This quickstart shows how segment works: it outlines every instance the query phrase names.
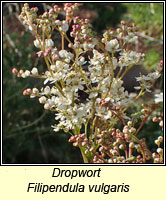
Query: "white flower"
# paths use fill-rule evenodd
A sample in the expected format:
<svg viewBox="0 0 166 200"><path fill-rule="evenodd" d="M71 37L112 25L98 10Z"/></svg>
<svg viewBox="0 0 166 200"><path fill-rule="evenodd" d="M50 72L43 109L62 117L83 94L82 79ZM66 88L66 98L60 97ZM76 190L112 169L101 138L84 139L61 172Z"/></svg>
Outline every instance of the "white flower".
<svg viewBox="0 0 166 200"><path fill-rule="evenodd" d="M66 50L63 50L59 51L59 56L62 58L67 58L68 56L68 52Z"/></svg>
<svg viewBox="0 0 166 200"><path fill-rule="evenodd" d="M50 68L52 71L55 71L56 67L56 65L51 65Z"/></svg>
<svg viewBox="0 0 166 200"><path fill-rule="evenodd" d="M84 57L80 57L77 61L78 66L79 65L83 65L87 63L87 60L86 62Z"/></svg>
<svg viewBox="0 0 166 200"><path fill-rule="evenodd" d="M106 43L106 47L105 47L108 52L114 52L118 50L119 48L119 44L117 39L112 39L114 40L111 40Z"/></svg>
<svg viewBox="0 0 166 200"><path fill-rule="evenodd" d="M150 73L147 75L153 80L154 79L158 79L161 75L158 71L154 71L156 72Z"/></svg>
<svg viewBox="0 0 166 200"><path fill-rule="evenodd" d="M109 120L107 119L111 119L112 115L112 112L109 110L104 116L103 115L104 119Z"/></svg>
<svg viewBox="0 0 166 200"><path fill-rule="evenodd" d="M160 74L157 72L152 72L154 73L149 73L149 74L145 76L146 75L141 75L140 77L136 77L136 80L140 82L140 86L135 87L135 89L140 90L138 89L144 88L147 92L151 92L150 87L151 89L151 85L155 78L156 79L160 77Z"/></svg>
<svg viewBox="0 0 166 200"><path fill-rule="evenodd" d="M38 75L38 70L35 66L31 71L32 75Z"/></svg>
<svg viewBox="0 0 166 200"><path fill-rule="evenodd" d="M40 40L36 39L34 42L34 44L37 48L41 48L41 45L43 45L43 41L42 43L41 38Z"/></svg>
<svg viewBox="0 0 166 200"><path fill-rule="evenodd" d="M33 31L32 26L30 26L28 27L31 32Z"/></svg>
<svg viewBox="0 0 166 200"><path fill-rule="evenodd" d="M27 78L30 74L30 71L28 70L27 69L24 73Z"/></svg>
<svg viewBox="0 0 166 200"><path fill-rule="evenodd" d="M157 153L162 154L163 153L163 149L161 148L157 148Z"/></svg>
<svg viewBox="0 0 166 200"><path fill-rule="evenodd" d="M128 33L130 34L124 37L121 38L126 42L131 43L137 43L138 41L138 36L134 35L134 33Z"/></svg>
<svg viewBox="0 0 166 200"><path fill-rule="evenodd" d="M60 52L59 50L59 56L62 58L72 59L74 56L72 53L65 50L61 50Z"/></svg>
<svg viewBox="0 0 166 200"><path fill-rule="evenodd" d="M140 81L138 82L144 81L148 81L152 79L148 76L142 75L140 77L136 77L136 81Z"/></svg>
<svg viewBox="0 0 166 200"><path fill-rule="evenodd" d="M163 102L163 92L159 93L161 94L155 94L155 103Z"/></svg>
<svg viewBox="0 0 166 200"><path fill-rule="evenodd" d="M97 65L103 63L104 63L104 54L100 53L96 50L94 48L93 53L93 57L94 58L90 59L90 64L93 65Z"/></svg>
<svg viewBox="0 0 166 200"><path fill-rule="evenodd" d="M40 91L36 88L33 88L32 91L33 94L38 94L39 92Z"/></svg>
<svg viewBox="0 0 166 200"><path fill-rule="evenodd" d="M55 132L57 132L61 129L57 126L55 127L51 126L55 129L52 130Z"/></svg>
<svg viewBox="0 0 166 200"><path fill-rule="evenodd" d="M52 39L46 39L45 42L45 48L50 48L54 46L54 43Z"/></svg>
<svg viewBox="0 0 166 200"><path fill-rule="evenodd" d="M46 86L44 89L44 94L46 95L50 95L50 91L51 91L49 86Z"/></svg>
<svg viewBox="0 0 166 200"><path fill-rule="evenodd" d="M68 63L70 63L70 58L66 58L64 61Z"/></svg>
<svg viewBox="0 0 166 200"><path fill-rule="evenodd" d="M63 32L67 32L69 28L68 22L66 21L62 21L62 26L58 29Z"/></svg>
<svg viewBox="0 0 166 200"><path fill-rule="evenodd" d="M50 104L49 103L45 103L47 104L44 104L44 109L46 109L47 110L51 108Z"/></svg>
<svg viewBox="0 0 166 200"><path fill-rule="evenodd" d="M47 98L44 96L43 96L39 98L39 102L42 104L44 104L46 102Z"/></svg>
<svg viewBox="0 0 166 200"><path fill-rule="evenodd" d="M90 99L94 98L98 96L98 92L91 92L89 96Z"/></svg>
<svg viewBox="0 0 166 200"><path fill-rule="evenodd" d="M55 106L54 105L53 97L52 99L48 99L47 102L50 106L51 107Z"/></svg>
<svg viewBox="0 0 166 200"><path fill-rule="evenodd" d="M144 56L144 54L138 53L134 51L124 51L120 53L121 57L120 55L119 62L119 66L121 67L128 66L132 64L136 64L136 63L140 62L140 61Z"/></svg>

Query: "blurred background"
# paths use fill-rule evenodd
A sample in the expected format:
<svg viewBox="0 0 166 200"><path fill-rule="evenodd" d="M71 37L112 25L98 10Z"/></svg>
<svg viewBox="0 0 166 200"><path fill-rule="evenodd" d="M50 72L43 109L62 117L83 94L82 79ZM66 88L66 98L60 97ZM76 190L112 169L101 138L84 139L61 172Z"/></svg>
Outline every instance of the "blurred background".
<svg viewBox="0 0 166 200"><path fill-rule="evenodd" d="M73 147L72 144L68 143L69 135L62 132L55 134L50 126L55 124L54 118L54 114L43 110L43 106L38 102L37 98L33 99L22 95L22 91L27 88L40 87L41 81L29 78L27 79L18 78L11 73L11 69L15 67L18 69L31 69L35 66L40 66L41 69L45 67L43 62L36 57L36 50L33 44L34 39L31 33L22 25L18 19L23 3L3 3L3 90L3 152L3 164L41 164L64 163L82 163L81 155L78 148ZM84 3L80 8L79 15L83 18L89 18L94 30L100 35L102 35L104 30L117 27L122 19L129 23L134 22L139 29L140 36L139 41L138 51L146 53L145 61L143 66L146 71L153 71L157 64L163 57L163 3ZM155 151L157 145L154 145L154 141L161 133L161 127L150 121L145 126L140 133L140 138L145 137L150 151ZM41 14L54 4L50 3L30 3L30 8L35 6L39 8L39 14ZM163 87L162 77L158 84L158 89ZM136 112L137 108L133 108L132 112ZM59 3L60 7L63 4Z"/></svg>

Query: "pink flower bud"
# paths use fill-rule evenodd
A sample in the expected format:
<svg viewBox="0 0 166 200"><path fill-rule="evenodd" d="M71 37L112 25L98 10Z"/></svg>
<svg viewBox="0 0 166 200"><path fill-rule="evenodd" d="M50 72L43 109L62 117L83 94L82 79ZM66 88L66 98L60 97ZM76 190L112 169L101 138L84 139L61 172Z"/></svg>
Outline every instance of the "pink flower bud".
<svg viewBox="0 0 166 200"><path fill-rule="evenodd" d="M164 65L163 64L163 60L160 61L160 66Z"/></svg>
<svg viewBox="0 0 166 200"><path fill-rule="evenodd" d="M71 142L75 141L75 137L73 136L71 136L68 141Z"/></svg>
<svg viewBox="0 0 166 200"><path fill-rule="evenodd" d="M86 144L85 140L84 142L81 143L83 147L84 146L86 145Z"/></svg>
<svg viewBox="0 0 166 200"><path fill-rule="evenodd" d="M154 122L158 122L158 121L157 117L153 117L152 121Z"/></svg>
<svg viewBox="0 0 166 200"><path fill-rule="evenodd" d="M43 51L40 51L35 54L39 55L37 56L40 57L43 55Z"/></svg>
<svg viewBox="0 0 166 200"><path fill-rule="evenodd" d="M161 126L163 129L163 121L164 120L160 121L159 126Z"/></svg>
<svg viewBox="0 0 166 200"><path fill-rule="evenodd" d="M125 19L124 21L123 19L121 22L122 25L125 25L126 23Z"/></svg>
<svg viewBox="0 0 166 200"><path fill-rule="evenodd" d="M33 88L32 91L33 94L38 94L39 92L40 91L36 88Z"/></svg>
<svg viewBox="0 0 166 200"><path fill-rule="evenodd" d="M79 24L77 24L76 27L77 30L80 30L81 28Z"/></svg>
<svg viewBox="0 0 166 200"><path fill-rule="evenodd" d="M27 95L31 94L31 90L32 89L28 88L23 91L23 95Z"/></svg>
<svg viewBox="0 0 166 200"><path fill-rule="evenodd" d="M49 108L50 110L50 105L51 104L47 103L44 105L44 109L48 110Z"/></svg>
<svg viewBox="0 0 166 200"><path fill-rule="evenodd" d="M85 24L86 22L86 24L90 21L86 18L84 21Z"/></svg>
<svg viewBox="0 0 166 200"><path fill-rule="evenodd" d="M84 35L84 39L87 40L88 39L88 35Z"/></svg>
<svg viewBox="0 0 166 200"><path fill-rule="evenodd" d="M124 126L123 131L123 133L126 133L124 134L128 133L128 126Z"/></svg>
<svg viewBox="0 0 166 200"><path fill-rule="evenodd" d="M16 68L12 68L12 74L17 74L18 72Z"/></svg>

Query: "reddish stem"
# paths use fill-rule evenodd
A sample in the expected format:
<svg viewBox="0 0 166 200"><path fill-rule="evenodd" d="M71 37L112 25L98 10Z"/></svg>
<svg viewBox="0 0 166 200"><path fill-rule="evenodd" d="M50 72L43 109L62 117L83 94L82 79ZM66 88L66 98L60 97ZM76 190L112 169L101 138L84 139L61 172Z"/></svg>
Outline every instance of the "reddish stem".
<svg viewBox="0 0 166 200"><path fill-rule="evenodd" d="M125 153L126 159L128 159L128 152L126 148Z"/></svg>
<svg viewBox="0 0 166 200"><path fill-rule="evenodd" d="M141 124L137 130L135 135L137 135L140 131L146 122L150 115L153 111L155 107L154 105L153 105L149 112Z"/></svg>
<svg viewBox="0 0 166 200"><path fill-rule="evenodd" d="M126 125L123 119L118 113L114 112L114 113L119 119L123 125L124 127Z"/></svg>
<svg viewBox="0 0 166 200"><path fill-rule="evenodd" d="M132 155L132 148L129 148L129 159Z"/></svg>

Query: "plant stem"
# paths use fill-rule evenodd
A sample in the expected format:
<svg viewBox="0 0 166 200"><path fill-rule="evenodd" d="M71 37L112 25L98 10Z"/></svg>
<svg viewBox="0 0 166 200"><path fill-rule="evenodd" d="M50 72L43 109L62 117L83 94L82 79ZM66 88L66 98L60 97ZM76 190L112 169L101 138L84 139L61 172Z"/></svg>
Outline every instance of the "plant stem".
<svg viewBox="0 0 166 200"><path fill-rule="evenodd" d="M82 148L80 146L80 149L84 163L89 163L89 162L86 156L85 155L85 154Z"/></svg>
<svg viewBox="0 0 166 200"><path fill-rule="evenodd" d="M64 50L64 35L62 31L61 36L61 49Z"/></svg>
<svg viewBox="0 0 166 200"><path fill-rule="evenodd" d="M137 131L135 135L137 135L140 131L149 117L152 112L153 112L155 106L153 105L149 112L141 124L137 130Z"/></svg>

